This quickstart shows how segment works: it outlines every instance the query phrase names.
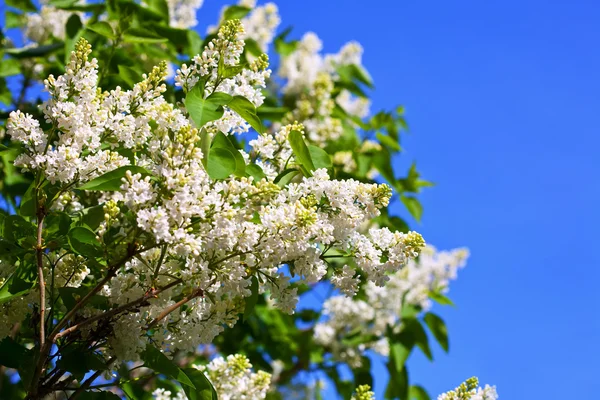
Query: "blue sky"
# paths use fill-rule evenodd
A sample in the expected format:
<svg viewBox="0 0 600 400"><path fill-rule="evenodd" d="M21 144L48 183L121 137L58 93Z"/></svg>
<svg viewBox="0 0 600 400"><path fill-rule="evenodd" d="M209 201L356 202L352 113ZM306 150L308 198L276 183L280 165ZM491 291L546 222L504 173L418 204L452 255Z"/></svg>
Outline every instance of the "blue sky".
<svg viewBox="0 0 600 400"><path fill-rule="evenodd" d="M284 26L293 25L295 38L311 29L324 40L325 51L334 52L347 40L357 40L365 46L364 62L375 80L374 109L405 105L412 134L403 138L404 153L397 162L398 171L405 171L414 159L424 176L438 184L421 195L425 210L422 223L412 225L441 250L467 245L472 253L469 263L449 292L458 307L438 309L448 324L451 342L449 355L434 347L434 364L417 355L410 359L411 381L424 385L432 396L449 389L474 374L483 382L497 385L501 399L595 399L600 389L597 360L600 356L600 298L597 294L600 262L598 239L600 189L596 179L600 174L598 117L600 113L600 3L592 1L510 0L499 2L469 0L439 1L378 0L369 2L345 0L282 0L278 2ZM199 13L200 27L215 23L223 0L207 0ZM376 391L381 395L387 378L382 365L376 365Z"/></svg>
<svg viewBox="0 0 600 400"><path fill-rule="evenodd" d="M404 103L412 133L402 141L405 151L397 163L401 172L415 159L424 176L439 184L421 196L425 209L422 224L414 226L433 244L444 249L467 245L473 255L449 293L458 307L439 310L449 325L451 348L449 356L438 350L433 365L419 356L410 359L411 379L426 386L432 396L449 389L473 374L497 386L502 399L595 399L600 389L597 360L600 356L600 298L597 293L600 262L598 239L600 189L596 179L600 174L598 117L600 113L600 3L592 1L508 0L500 2L470 0L438 1L381 0L368 2L332 0L278 1L284 26L293 25L296 36L311 29L324 40L325 50L334 53L346 40L355 39L365 46L364 62L375 80L374 108L391 108ZM213 21L223 1L207 0L200 12L201 26ZM386 379L381 368L377 368L377 393L381 393Z"/></svg>

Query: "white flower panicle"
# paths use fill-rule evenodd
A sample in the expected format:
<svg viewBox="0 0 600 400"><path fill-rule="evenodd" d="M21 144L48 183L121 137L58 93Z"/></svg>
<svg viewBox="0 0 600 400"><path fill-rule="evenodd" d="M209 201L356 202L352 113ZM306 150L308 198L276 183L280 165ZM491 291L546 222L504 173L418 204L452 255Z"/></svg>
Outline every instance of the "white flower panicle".
<svg viewBox="0 0 600 400"><path fill-rule="evenodd" d="M438 396L437 400L497 400L499 396L496 391L496 387L487 385L484 388L478 387L479 382L476 376L468 379L455 389Z"/></svg>
<svg viewBox="0 0 600 400"><path fill-rule="evenodd" d="M28 14L27 17L25 31L25 35L31 40L38 43L42 43L51 38L55 38L60 40L64 40L66 35L66 31L65 29L67 21L73 13L69 11L62 10L49 5L45 5L46 1L42 1L42 6L39 13Z"/></svg>
<svg viewBox="0 0 600 400"><path fill-rule="evenodd" d="M181 29L191 28L197 25L198 22L196 18L197 11L202 7L204 0L167 0L167 2L169 13L170 26Z"/></svg>
<svg viewBox="0 0 600 400"><path fill-rule="evenodd" d="M431 306L430 293L447 293L449 281L455 279L458 268L464 267L468 254L467 249L459 249L448 252L439 252L427 245L421 252L418 261L410 260L405 267L394 273L377 275L388 282L384 286L376 286L377 280L368 282L365 287L366 300L356 300L342 295L334 296L325 301L323 309L325 319L315 325L315 340L330 349L335 358L356 366L361 364L360 358L366 349L370 349L386 356L389 350L385 334L387 326L396 326L401 322L400 311L404 305L413 305L426 312ZM358 260L382 257L381 249L385 247L385 243L393 242L392 233L384 229L371 232L371 241L358 241L360 249ZM348 296L356 293L358 281L351 275L354 271L344 268L340 275L332 277L332 283ZM350 347L343 344L341 339L358 330L367 336L372 335L374 339L357 347ZM380 265L376 271L386 271L386 265ZM388 252L387 259L399 256ZM366 270L371 264L367 262L361 269Z"/></svg>
<svg viewBox="0 0 600 400"><path fill-rule="evenodd" d="M229 355L226 359L219 357L212 360L208 365L193 366L199 370L203 371L211 382L219 398L223 400L261 400L265 399L271 382L271 375L263 371L252 372L252 365L246 357L242 355L237 354L235 355ZM178 392L173 395L171 391L161 388L159 388L152 393L155 400L188 400L187 396L182 392Z"/></svg>

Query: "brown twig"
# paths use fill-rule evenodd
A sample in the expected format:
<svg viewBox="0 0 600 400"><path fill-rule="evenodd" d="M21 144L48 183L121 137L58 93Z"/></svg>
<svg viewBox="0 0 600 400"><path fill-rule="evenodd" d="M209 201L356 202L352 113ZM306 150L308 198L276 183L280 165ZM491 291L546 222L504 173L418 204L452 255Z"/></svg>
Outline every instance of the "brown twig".
<svg viewBox="0 0 600 400"><path fill-rule="evenodd" d="M58 339L94 322L114 316L142 304L148 300L157 296L164 291L182 282L182 280L178 279L159 289L152 289L148 291L141 297L137 299L113 309L89 318L64 330L56 335L55 339Z"/></svg>
<svg viewBox="0 0 600 400"><path fill-rule="evenodd" d="M152 328L159 322L167 316L172 312L193 299L203 295L203 290L198 288L194 290L191 294L185 297L176 303L166 308L148 325L147 330Z"/></svg>

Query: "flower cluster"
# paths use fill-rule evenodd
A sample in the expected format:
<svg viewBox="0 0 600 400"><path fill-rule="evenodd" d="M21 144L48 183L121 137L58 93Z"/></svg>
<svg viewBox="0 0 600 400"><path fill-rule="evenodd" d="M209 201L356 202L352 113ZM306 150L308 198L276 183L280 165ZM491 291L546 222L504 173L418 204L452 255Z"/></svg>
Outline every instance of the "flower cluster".
<svg viewBox="0 0 600 400"><path fill-rule="evenodd" d="M193 27L197 25L196 12L202 7L204 0L167 0L170 24L173 27L183 29Z"/></svg>
<svg viewBox="0 0 600 400"><path fill-rule="evenodd" d="M42 5L40 12L27 15L27 22L25 31L25 35L31 40L38 43L42 43L51 38L54 38L64 40L66 35L66 23L72 14L72 12L62 10L50 5L46 5L47 1L41 1Z"/></svg>
<svg viewBox="0 0 600 400"><path fill-rule="evenodd" d="M478 387L479 382L476 376L468 379L455 389L438 396L438 400L497 400L498 397L495 386L486 385L484 388Z"/></svg>
<svg viewBox="0 0 600 400"><path fill-rule="evenodd" d="M370 349L386 356L389 351L387 340L385 336L387 326L396 326L401 322L400 311L404 305L412 305L426 312L431 306L430 293L446 293L449 281L456 278L457 269L464 267L468 252L464 249L459 249L448 252L439 252L429 245L423 249L417 261L411 261L401 270L388 276L389 280L383 288L369 281L365 287L365 300L353 299L343 295L334 296L325 301L323 313L326 319L315 326L315 340L320 344L327 347L336 359L346 362L354 366L359 366L361 362L360 358L365 350ZM358 282L351 275L353 271L348 271L344 268L339 277L334 276L331 281L345 293L352 294L357 290ZM344 338L359 331L371 340L356 347L344 344ZM380 245L383 241L380 234L374 242Z"/></svg>
<svg viewBox="0 0 600 400"><path fill-rule="evenodd" d="M260 400L265 399L271 382L271 375L263 371L252 372L252 365L246 357L242 355L237 354L235 355L230 355L225 359L221 357L214 358L208 365L193 366L197 369L204 372L213 385L219 398L223 400L236 400L240 399L251 400ZM188 400L187 396L182 392L178 392L173 395L169 390L159 388L152 393L155 400Z"/></svg>
<svg viewBox="0 0 600 400"><path fill-rule="evenodd" d="M135 303L136 311L111 316L111 333L107 338L108 352L122 361L136 360L151 338L144 333L152 327L152 341L169 351L192 350L201 343L210 343L227 325L233 326L243 308L253 278L260 283L260 292L267 292L279 309L292 314L298 297L289 276L280 270L285 265L305 282L317 282L327 275L326 253L335 250L348 256L373 284L380 285L418 254L424 242L418 233L393 233L385 228L361 233L361 227L387 206L392 191L386 184L369 184L351 180L332 180L325 169L318 169L285 185L277 185L274 179L286 166L279 157L286 156L288 167L300 164L284 142L292 129L303 130L301 125L285 126L269 140L261 139L253 143L253 156L237 149L242 160L271 168L261 180L246 176L212 179L205 168L206 159L199 145L202 128L217 140L229 140L222 133L247 130L241 116L232 111L200 127L190 120L186 111L170 104L163 98L165 65L158 66L128 92L119 88L103 93L97 86L97 60L89 60L90 46L81 39L63 76L47 78L46 87L51 97L41 106L50 128L44 131L38 121L18 111L12 113L7 124L9 136L24 144L25 151L14 164L37 173L60 188L61 200L67 192L73 202L101 205L105 215L95 235L109 254L109 243L136 243L145 250L127 260L99 292L116 308ZM219 92L244 97L258 105L261 100L252 74L264 74L265 60L222 81L219 71L222 65L236 67L244 43L239 37L243 30L239 20L228 21L190 68L182 67L177 79L187 91L203 79L208 96ZM131 166L117 190L95 194L86 191L82 183L123 166ZM89 274L89 265L71 254L55 265L59 280L70 274L68 285L78 287ZM102 328L100 310L85 308L79 314L94 318L86 325L89 332ZM342 287L357 286L354 267L345 266L337 282Z"/></svg>
<svg viewBox="0 0 600 400"><path fill-rule="evenodd" d="M344 88L334 99L334 82L338 79L337 68L349 65L360 66L362 61L362 48L357 42L350 42L343 46L338 54L321 55L322 43L315 33L309 32L298 42L296 50L283 59L278 74L287 81L282 90L289 95L297 95L295 107L284 120L302 122L307 130L309 139L316 143L322 144L340 137L343 131L342 121L333 115L333 110L336 104L350 115L360 118L366 117L369 112L369 101L364 98L356 97Z"/></svg>

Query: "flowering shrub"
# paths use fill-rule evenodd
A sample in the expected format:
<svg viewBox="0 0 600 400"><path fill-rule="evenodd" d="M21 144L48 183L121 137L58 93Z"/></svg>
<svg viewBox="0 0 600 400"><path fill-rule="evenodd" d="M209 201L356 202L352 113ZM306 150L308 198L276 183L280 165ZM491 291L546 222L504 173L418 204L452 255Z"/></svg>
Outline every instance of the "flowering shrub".
<svg viewBox="0 0 600 400"><path fill-rule="evenodd" d="M274 3L258 6L247 0L223 9L217 25L210 27L204 40L193 28L202 0L115 0L88 4L74 0L49 0L38 10L28 1L8 1L6 28L22 28L27 42L16 48L11 35L4 37L0 97L8 110L1 115L0 193L6 205L0 216L0 360L12 383L1 386L0 398L36 398L277 399L319 390L320 385L297 385L303 371L326 373L342 397L372 398L369 350L388 357L391 380L386 394L393 399L426 391L408 382L406 360L414 347L431 357L426 327L447 352L449 339L442 319L429 311L430 299L447 305L446 288L466 259L466 251L436 252L398 216L389 214L390 201L397 198L417 221L423 211L415 194L432 183L421 179L414 165L399 179L390 160L400 151L399 134L407 129L402 110L370 114L367 90L373 85L361 61L362 47L353 41L334 54L321 55L322 44L313 32L299 40L288 40L289 30L275 36L281 19ZM296 311L299 298L314 293L320 282L334 291L321 307ZM271 45L280 60L276 79L268 64ZM337 366L348 365L354 374L352 381L341 379ZM19 87L11 92L5 86L12 81Z"/></svg>

